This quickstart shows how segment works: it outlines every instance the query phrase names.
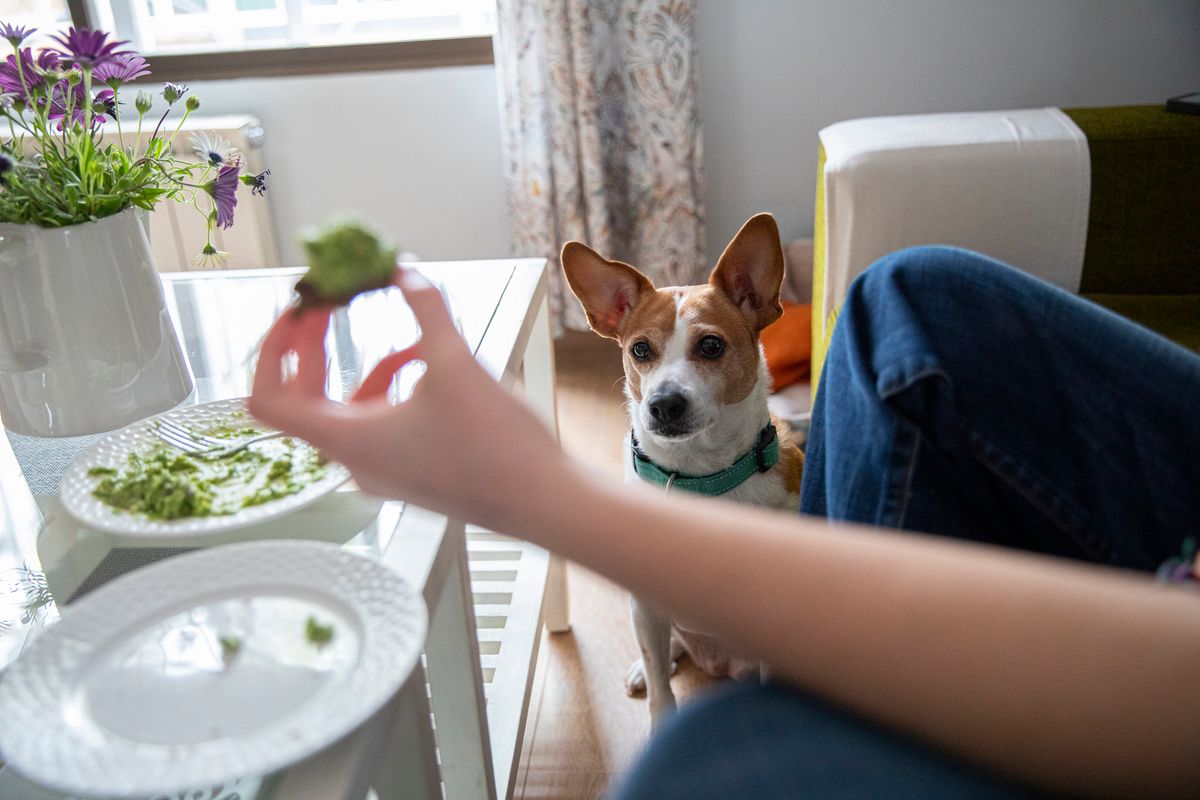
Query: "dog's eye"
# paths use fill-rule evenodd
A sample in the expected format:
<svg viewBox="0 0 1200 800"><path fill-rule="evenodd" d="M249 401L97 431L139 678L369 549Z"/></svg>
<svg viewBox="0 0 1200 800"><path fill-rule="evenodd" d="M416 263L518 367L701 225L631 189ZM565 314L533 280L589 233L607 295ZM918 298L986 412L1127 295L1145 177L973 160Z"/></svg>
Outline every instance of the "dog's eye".
<svg viewBox="0 0 1200 800"><path fill-rule="evenodd" d="M644 341L637 341L631 346L630 351L634 358L638 360L645 360L651 357L652 352L648 343Z"/></svg>
<svg viewBox="0 0 1200 800"><path fill-rule="evenodd" d="M702 337L697 344L697 350L701 356L711 359L719 357L723 352L725 344L719 337L710 334Z"/></svg>

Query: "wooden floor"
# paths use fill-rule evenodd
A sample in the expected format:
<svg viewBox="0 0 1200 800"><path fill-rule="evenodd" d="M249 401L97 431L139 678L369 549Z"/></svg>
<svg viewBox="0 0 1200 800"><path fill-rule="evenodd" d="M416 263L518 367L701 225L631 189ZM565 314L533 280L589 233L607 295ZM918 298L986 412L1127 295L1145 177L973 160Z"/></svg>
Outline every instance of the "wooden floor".
<svg viewBox="0 0 1200 800"><path fill-rule="evenodd" d="M614 584L572 564L569 576L572 631L566 634L544 635L515 792L515 798L584 800L601 797L609 783L626 769L648 738L649 718L644 697L630 698L624 693L623 676L638 654L629 617L627 594ZM569 332L556 346L559 427L565 449L619 479L622 471L622 439L628 426L621 386L622 375L617 344L593 335ZM672 683L680 700L713 681L685 661Z"/></svg>

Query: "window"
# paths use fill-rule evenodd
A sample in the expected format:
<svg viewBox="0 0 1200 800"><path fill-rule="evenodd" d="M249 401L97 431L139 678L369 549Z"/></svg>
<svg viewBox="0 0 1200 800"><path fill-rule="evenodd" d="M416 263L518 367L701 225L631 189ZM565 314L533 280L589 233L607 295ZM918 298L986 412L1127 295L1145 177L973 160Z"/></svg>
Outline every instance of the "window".
<svg viewBox="0 0 1200 800"><path fill-rule="evenodd" d="M255 76L294 75L484 64L493 64L492 39L496 24L495 0L0 0L0 22L37 27L40 31L28 42L36 48L46 43L46 36L74 26L109 30L151 60L155 81L215 80Z"/></svg>
<svg viewBox="0 0 1200 800"><path fill-rule="evenodd" d="M0 0L0 21L11 25L36 28L36 33L24 42L24 46L32 47L36 52L49 43L49 37L68 28L72 22L67 0ZM6 58L12 53L5 42L0 59Z"/></svg>
<svg viewBox="0 0 1200 800"><path fill-rule="evenodd" d="M130 40L139 52L150 55L236 51L489 36L495 31L495 0L93 0L94 17L100 27L114 31L119 38Z"/></svg>

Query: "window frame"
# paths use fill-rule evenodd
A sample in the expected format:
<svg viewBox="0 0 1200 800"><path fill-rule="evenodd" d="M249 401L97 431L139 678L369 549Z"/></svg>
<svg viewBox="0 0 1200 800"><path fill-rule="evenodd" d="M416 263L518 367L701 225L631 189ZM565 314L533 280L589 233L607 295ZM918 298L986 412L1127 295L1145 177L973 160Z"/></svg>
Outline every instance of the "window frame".
<svg viewBox="0 0 1200 800"><path fill-rule="evenodd" d="M485 35L459 37L239 50L153 55L150 59L156 80L175 82L367 72L494 64L493 36ZM66 0L72 21L77 28L92 28L93 24L87 0Z"/></svg>

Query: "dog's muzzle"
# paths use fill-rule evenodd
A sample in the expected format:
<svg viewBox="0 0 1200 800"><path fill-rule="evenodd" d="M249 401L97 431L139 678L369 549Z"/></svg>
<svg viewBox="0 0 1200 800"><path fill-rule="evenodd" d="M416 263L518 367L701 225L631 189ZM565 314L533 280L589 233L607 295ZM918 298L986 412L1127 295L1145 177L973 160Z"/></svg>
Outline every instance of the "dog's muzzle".
<svg viewBox="0 0 1200 800"><path fill-rule="evenodd" d="M653 434L664 437L678 437L691 433L690 427L687 423L689 407L688 399L678 390L672 389L658 392L648 399L647 408L651 418L647 427Z"/></svg>

